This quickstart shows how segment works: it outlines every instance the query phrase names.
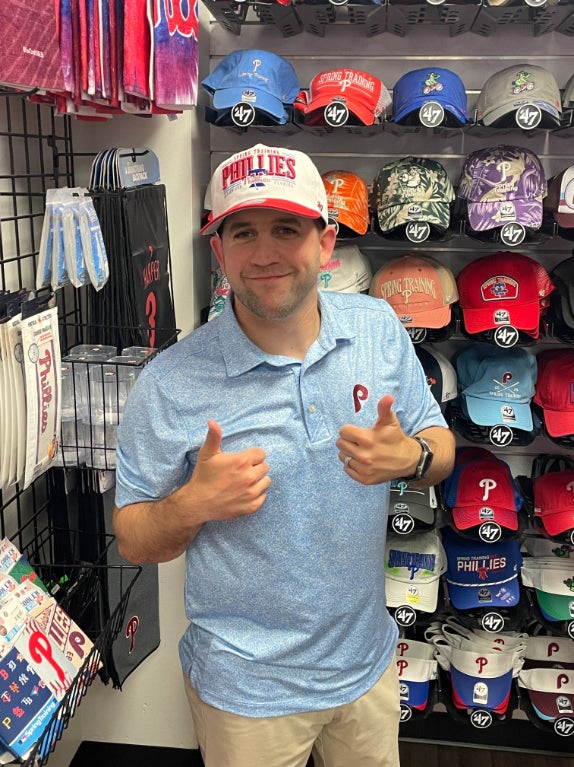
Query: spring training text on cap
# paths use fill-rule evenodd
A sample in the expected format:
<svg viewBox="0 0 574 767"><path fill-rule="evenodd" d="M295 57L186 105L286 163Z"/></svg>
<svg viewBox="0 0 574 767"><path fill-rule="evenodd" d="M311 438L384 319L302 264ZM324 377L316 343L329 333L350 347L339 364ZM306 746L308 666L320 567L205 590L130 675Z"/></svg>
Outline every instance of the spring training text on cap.
<svg viewBox="0 0 574 767"><path fill-rule="evenodd" d="M412 293L421 293L429 295L436 299L436 281L431 278L409 277L398 278L400 279L389 280L381 283L379 287L380 297L386 299L398 293L404 297L407 303Z"/></svg>
<svg viewBox="0 0 574 767"><path fill-rule="evenodd" d="M351 86L355 86L373 92L375 88L375 81L365 76L360 72L352 70L335 70L321 73L317 82L319 86L330 82L339 83L342 91Z"/></svg>

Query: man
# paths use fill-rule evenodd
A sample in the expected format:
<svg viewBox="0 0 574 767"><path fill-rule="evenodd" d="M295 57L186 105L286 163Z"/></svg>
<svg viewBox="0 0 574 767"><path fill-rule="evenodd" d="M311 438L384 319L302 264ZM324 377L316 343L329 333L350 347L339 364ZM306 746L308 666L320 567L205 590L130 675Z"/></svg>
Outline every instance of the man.
<svg viewBox="0 0 574 767"><path fill-rule="evenodd" d="M409 338L392 309L384 301L363 295L318 292L316 275L330 260L336 233L327 223L327 199L320 173L306 154L292 150L258 145L235 155L215 169L208 195L210 215L201 232L211 235L212 250L233 291L220 315L162 353L145 368L130 396L119 434L115 529L122 555L134 562L168 561L186 551L185 603L190 625L180 643L180 655L196 733L206 767L305 767L312 749L316 767L397 767L399 698L394 649L398 631L386 609L383 565L390 479L418 475L420 486L437 483L452 471L454 441L431 394Z"/></svg>

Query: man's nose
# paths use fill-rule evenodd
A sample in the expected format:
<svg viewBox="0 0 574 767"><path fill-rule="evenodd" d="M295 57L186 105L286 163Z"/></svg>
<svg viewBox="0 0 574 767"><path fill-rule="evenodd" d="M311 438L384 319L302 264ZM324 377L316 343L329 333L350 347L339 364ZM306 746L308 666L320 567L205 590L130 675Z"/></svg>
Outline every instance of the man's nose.
<svg viewBox="0 0 574 767"><path fill-rule="evenodd" d="M275 240L271 234L266 232L260 232L257 236L252 254L252 261L258 264L263 264L267 265L271 263L275 263L278 259L278 254Z"/></svg>

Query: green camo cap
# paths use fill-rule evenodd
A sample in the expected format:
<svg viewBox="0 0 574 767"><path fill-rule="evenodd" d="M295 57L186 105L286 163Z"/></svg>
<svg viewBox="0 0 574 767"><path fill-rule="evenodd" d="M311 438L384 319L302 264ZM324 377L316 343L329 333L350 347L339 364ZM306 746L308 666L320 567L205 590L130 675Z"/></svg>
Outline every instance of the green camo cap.
<svg viewBox="0 0 574 767"><path fill-rule="evenodd" d="M443 166L437 161L427 158L417 158L409 156L381 167L374 183L375 203L381 230L385 232L412 221L427 222L443 230L448 229L450 218L450 204L455 198L453 186Z"/></svg>

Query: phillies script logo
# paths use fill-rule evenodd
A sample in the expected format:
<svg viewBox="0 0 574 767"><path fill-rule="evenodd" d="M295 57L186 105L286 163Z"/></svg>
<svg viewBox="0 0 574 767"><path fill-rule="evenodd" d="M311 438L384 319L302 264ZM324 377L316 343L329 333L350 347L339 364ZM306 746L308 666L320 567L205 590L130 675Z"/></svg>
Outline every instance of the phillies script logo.
<svg viewBox="0 0 574 767"><path fill-rule="evenodd" d="M483 493L482 500L486 502L489 498L490 492L496 488L497 484L495 480L490 478L483 478L478 482L479 487L483 489Z"/></svg>
<svg viewBox="0 0 574 767"><path fill-rule="evenodd" d="M199 25L198 14L198 7L197 2L191 2L191 0L155 0L154 5L154 26L157 27L161 23L162 19L166 19L168 32L171 38L176 33L184 37L191 37L198 38Z"/></svg>
<svg viewBox="0 0 574 767"><path fill-rule="evenodd" d="M135 647L135 643L136 635L139 629L140 622L138 616L132 616L128 621L126 625L125 633L125 637L129 640L129 648L128 652L131 655Z"/></svg>
<svg viewBox="0 0 574 767"><path fill-rule="evenodd" d="M49 422L49 406L52 400L52 387L50 383L49 375L52 367L52 357L50 352L47 348L45 353L38 361L40 372L41 404L41 433L44 434Z"/></svg>
<svg viewBox="0 0 574 767"><path fill-rule="evenodd" d="M488 665L488 659L482 656L479 656L475 658L475 662L478 667L478 673L479 675L483 673L483 669Z"/></svg>
<svg viewBox="0 0 574 767"><path fill-rule="evenodd" d="M408 668L409 664L407 659L403 658L397 659L398 676L401 677L404 671Z"/></svg>
<svg viewBox="0 0 574 767"><path fill-rule="evenodd" d="M362 407L361 403L365 401L368 397L368 389L364 386L360 384L356 384L353 389L353 397L355 414L360 411Z"/></svg>

